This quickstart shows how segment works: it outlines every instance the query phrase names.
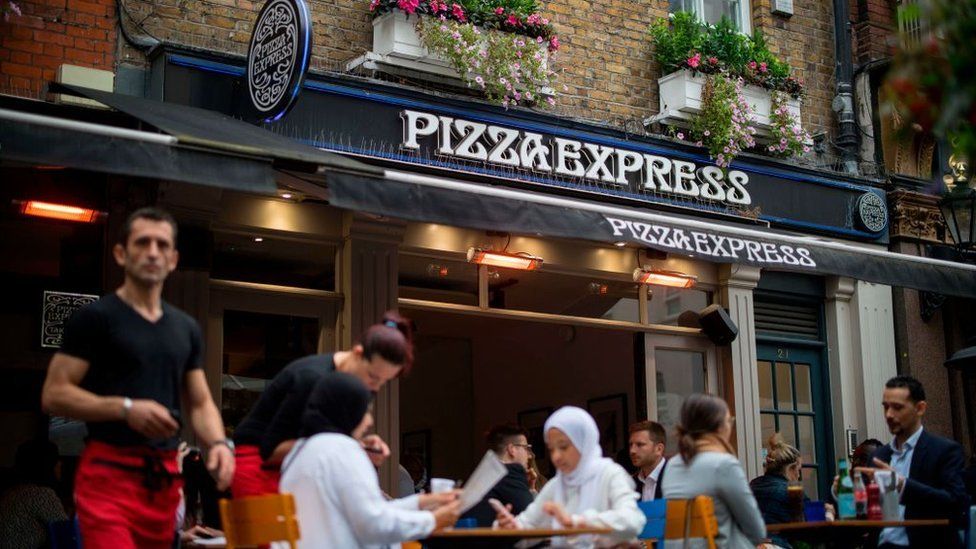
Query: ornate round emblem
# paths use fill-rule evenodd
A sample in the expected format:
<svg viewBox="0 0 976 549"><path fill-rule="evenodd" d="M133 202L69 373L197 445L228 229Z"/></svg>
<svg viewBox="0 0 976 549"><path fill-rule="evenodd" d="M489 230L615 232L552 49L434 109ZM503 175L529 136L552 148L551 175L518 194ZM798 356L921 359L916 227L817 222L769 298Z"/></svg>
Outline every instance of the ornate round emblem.
<svg viewBox="0 0 976 549"><path fill-rule="evenodd" d="M884 200L876 194L872 192L866 192L857 200L857 206L858 220L865 230L875 233L883 231L887 225L888 221L888 212L886 204Z"/></svg>
<svg viewBox="0 0 976 549"><path fill-rule="evenodd" d="M259 14L252 34L248 56L247 86L251 104L258 119L267 122L276 120L285 114L293 104L303 82L311 49L311 33L307 6L303 0L269 0Z"/></svg>

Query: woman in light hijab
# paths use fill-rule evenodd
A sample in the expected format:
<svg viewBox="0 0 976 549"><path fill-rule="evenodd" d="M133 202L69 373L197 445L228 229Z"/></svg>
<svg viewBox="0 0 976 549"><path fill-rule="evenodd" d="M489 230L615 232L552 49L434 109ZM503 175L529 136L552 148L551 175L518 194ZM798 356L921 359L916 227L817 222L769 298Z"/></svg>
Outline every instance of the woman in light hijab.
<svg viewBox="0 0 976 549"><path fill-rule="evenodd" d="M544 431L546 444L557 473L542 489L532 504L516 517L505 513L498 513L497 526L504 529L535 528L575 528L588 527L609 528L614 531L611 536L594 540L591 536L582 536L571 542L574 546L586 547L612 545L635 538L644 527L645 517L636 504L637 496L633 480L621 466L602 455L596 423L587 412L577 407L567 406L559 409L546 420Z"/></svg>
<svg viewBox="0 0 976 549"><path fill-rule="evenodd" d="M302 439L297 442L283 463L280 491L294 495L301 533L300 548L345 547L378 548L426 537L434 530L455 524L459 515L458 492L417 495L390 501L384 499L375 470L359 440L372 425L372 417L369 412L370 394L363 382L350 374L332 373L323 377L312 391L303 419ZM423 510L437 506L433 511Z"/></svg>

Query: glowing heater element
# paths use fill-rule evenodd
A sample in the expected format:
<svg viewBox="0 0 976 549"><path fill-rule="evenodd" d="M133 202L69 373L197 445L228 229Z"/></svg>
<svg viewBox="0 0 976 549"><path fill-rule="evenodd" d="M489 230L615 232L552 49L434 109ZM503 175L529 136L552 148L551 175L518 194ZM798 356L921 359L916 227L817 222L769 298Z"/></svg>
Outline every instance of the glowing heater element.
<svg viewBox="0 0 976 549"><path fill-rule="evenodd" d="M32 200L21 202L20 212L26 215L88 223L94 223L99 218L99 212L95 210L73 206Z"/></svg>
<svg viewBox="0 0 976 549"><path fill-rule="evenodd" d="M477 248L469 248L467 255L467 260L473 263L506 268L530 271L539 269L543 263L543 259L526 253L513 253L484 250Z"/></svg>
<svg viewBox="0 0 976 549"><path fill-rule="evenodd" d="M653 285L678 288L691 288L697 283L697 277L679 272L675 271L657 270L648 270L637 268L633 274L634 281L639 283Z"/></svg>

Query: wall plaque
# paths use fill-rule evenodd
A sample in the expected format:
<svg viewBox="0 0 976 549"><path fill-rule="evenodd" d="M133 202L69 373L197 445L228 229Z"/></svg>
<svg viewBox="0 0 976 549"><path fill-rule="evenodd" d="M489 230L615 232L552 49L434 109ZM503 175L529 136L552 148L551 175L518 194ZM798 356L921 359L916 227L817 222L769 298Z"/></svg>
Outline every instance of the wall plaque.
<svg viewBox="0 0 976 549"><path fill-rule="evenodd" d="M43 291L41 346L45 348L61 348L64 326L73 313L78 309L99 299L98 295Z"/></svg>
<svg viewBox="0 0 976 549"><path fill-rule="evenodd" d="M273 122L286 114L293 104L303 83L311 50L311 31L307 5L303 0L269 0L260 12L252 34L248 54L246 75L248 92L255 118L263 122Z"/></svg>

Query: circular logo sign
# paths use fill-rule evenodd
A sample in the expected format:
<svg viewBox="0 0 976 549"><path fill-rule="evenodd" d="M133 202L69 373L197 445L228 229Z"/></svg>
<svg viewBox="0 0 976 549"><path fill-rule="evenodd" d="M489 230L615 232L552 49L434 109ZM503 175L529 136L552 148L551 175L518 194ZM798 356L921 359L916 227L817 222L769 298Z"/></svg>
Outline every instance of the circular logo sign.
<svg viewBox="0 0 976 549"><path fill-rule="evenodd" d="M876 194L872 192L866 192L857 200L857 207L858 219L861 226L869 232L878 233L886 228L888 221L888 212L886 204L884 200Z"/></svg>
<svg viewBox="0 0 976 549"><path fill-rule="evenodd" d="M248 55L247 88L256 119L266 122L270 122L281 118L293 104L301 87L306 72L311 51L311 32L307 7L304 0L269 0L259 14L252 34Z"/></svg>

